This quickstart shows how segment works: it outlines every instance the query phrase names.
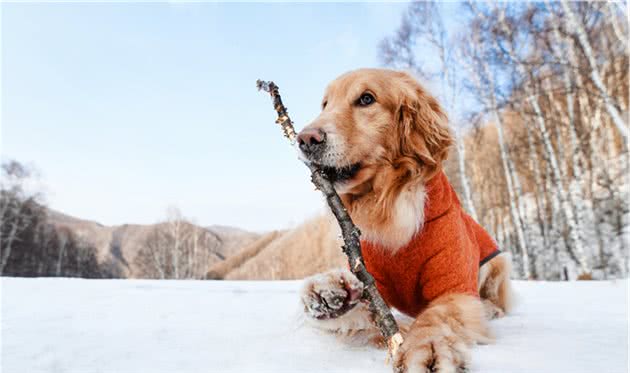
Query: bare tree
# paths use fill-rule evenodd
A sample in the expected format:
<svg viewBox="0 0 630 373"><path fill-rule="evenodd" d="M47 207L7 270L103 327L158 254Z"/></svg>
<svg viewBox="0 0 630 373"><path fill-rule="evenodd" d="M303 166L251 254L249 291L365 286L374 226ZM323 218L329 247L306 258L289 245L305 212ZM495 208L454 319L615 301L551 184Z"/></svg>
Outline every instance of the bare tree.
<svg viewBox="0 0 630 373"><path fill-rule="evenodd" d="M55 226L48 222L48 212L37 192L30 191L29 185L34 171L15 161L9 161L2 164L2 180L0 187L0 275L15 276L28 276L101 277L102 273L96 255L95 249L80 240L68 229Z"/></svg>
<svg viewBox="0 0 630 373"><path fill-rule="evenodd" d="M559 3L469 2L459 5L446 5L433 2L413 3L395 34L381 45L380 51L386 64L411 70L425 79L442 82L442 92L450 92L449 78L456 77L458 87L465 87L470 102L469 117L480 124L473 132L463 132L458 140L458 171L462 180L460 192L466 205L474 194L476 214L495 235L502 246L514 245L518 250L515 258L524 278L562 279L619 277L627 273L630 208L627 200L630 196L627 113L629 108L628 75L628 23L619 4L602 2L570 2L563 0ZM445 7L458 8L460 29L444 31ZM488 136L490 126L496 128L496 136ZM446 106L451 113L453 104L446 98Z"/></svg>
<svg viewBox="0 0 630 373"><path fill-rule="evenodd" d="M524 207L522 199L523 194L521 182L512 158L509 151L504 133L504 119L500 110L500 105L498 101L498 90L495 83L497 77L493 72L488 62L488 50L484 51L483 41L479 37L481 33L473 31L462 43L463 56L467 56L473 63L466 66L474 88L480 93L477 97L486 110L490 113L492 122L497 129L498 141L509 201L509 209L511 216L521 260L521 267L524 278L531 278L529 254L528 249ZM479 30L479 24L473 24L473 30Z"/></svg>
<svg viewBox="0 0 630 373"><path fill-rule="evenodd" d="M628 126L622 118L613 100L608 93L601 76L594 52L583 24L579 20L576 16L571 6L567 0L561 0L560 2L564 11L564 18L567 24L567 29L572 31L588 63L590 70L590 77L597 91L603 100L606 108L614 123L623 139L625 147L627 148L629 132Z"/></svg>
<svg viewBox="0 0 630 373"><path fill-rule="evenodd" d="M456 130L455 132L459 175L463 190L464 204L466 209L474 219L478 219L472 196L473 192L466 171L466 155L463 141L464 131L461 121L453 119L460 117L455 109L461 88L458 83L462 79L457 76L459 70L455 66L457 60L456 51L448 46L452 43L445 27L440 5L434 2L413 2L410 6L397 33L393 37L383 40L380 47L383 61L390 65L402 67L425 79L437 78L440 82L440 98L449 113L450 120ZM413 52L418 47L417 43L436 52L439 63L434 72L430 67L420 65L413 56Z"/></svg>
<svg viewBox="0 0 630 373"><path fill-rule="evenodd" d="M30 194L24 190L24 185L33 173L23 165L15 161L9 161L2 164L2 176L0 188L0 255L0 276L2 275L11 255L15 241L19 239L19 233L25 229L33 221L33 206L38 198L38 194Z"/></svg>
<svg viewBox="0 0 630 373"><path fill-rule="evenodd" d="M154 226L147 236L135 259L140 270L139 277L166 279L204 279L212 261L225 259L217 250L220 243L212 233L205 229L197 226L183 216L177 208L169 208L167 212L167 220Z"/></svg>

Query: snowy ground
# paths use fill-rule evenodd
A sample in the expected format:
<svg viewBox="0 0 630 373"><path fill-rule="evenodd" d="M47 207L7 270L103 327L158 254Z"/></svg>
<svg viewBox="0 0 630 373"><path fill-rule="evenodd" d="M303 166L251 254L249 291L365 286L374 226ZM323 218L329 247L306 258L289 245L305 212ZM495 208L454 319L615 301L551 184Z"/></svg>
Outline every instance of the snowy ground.
<svg viewBox="0 0 630 373"><path fill-rule="evenodd" d="M364 347L350 347L300 324L297 303L298 282L248 282L27 279L2 278L1 334L2 350L0 365L2 373L75 372L139 373L240 372L390 372L384 364L384 352ZM507 318L492 322L498 341L492 345L475 347L472 372L590 372L626 372L628 355L627 281L613 282L537 283L516 283L520 300L516 311Z"/></svg>

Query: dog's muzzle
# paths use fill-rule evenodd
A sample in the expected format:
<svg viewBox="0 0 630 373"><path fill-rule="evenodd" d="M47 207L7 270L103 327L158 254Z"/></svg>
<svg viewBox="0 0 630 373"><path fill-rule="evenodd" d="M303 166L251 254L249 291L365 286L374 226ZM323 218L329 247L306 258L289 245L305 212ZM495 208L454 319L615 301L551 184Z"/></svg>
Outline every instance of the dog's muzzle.
<svg viewBox="0 0 630 373"><path fill-rule="evenodd" d="M297 138L299 149L309 161L316 162L321 159L325 151L327 145L326 142L326 133L319 129L306 128L299 133Z"/></svg>
<svg viewBox="0 0 630 373"><path fill-rule="evenodd" d="M361 167L360 163L341 166L335 166L331 165L330 153L327 155L328 146L326 133L320 129L309 128L307 127L299 133L297 139L299 149L306 160L319 166L326 176L332 182L343 182L352 179L357 173Z"/></svg>

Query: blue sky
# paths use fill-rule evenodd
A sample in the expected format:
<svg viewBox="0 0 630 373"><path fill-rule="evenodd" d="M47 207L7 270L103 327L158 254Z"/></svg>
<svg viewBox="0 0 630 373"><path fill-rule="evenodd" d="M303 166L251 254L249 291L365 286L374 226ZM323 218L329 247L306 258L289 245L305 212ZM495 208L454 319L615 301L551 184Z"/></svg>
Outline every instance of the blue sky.
<svg viewBox="0 0 630 373"><path fill-rule="evenodd" d="M377 43L396 29L406 5L401 3L347 3L343 4L291 3L270 4L66 3L38 4L2 3L2 156L35 165L40 171L48 205L62 212L107 224L152 223L163 217L168 206L174 205L201 224L232 225L259 231L292 226L322 210L323 201L310 184L306 167L300 163L275 124L269 98L255 89L256 78L276 80L298 129L317 115L321 96L327 83L338 75L353 68L379 66Z"/></svg>

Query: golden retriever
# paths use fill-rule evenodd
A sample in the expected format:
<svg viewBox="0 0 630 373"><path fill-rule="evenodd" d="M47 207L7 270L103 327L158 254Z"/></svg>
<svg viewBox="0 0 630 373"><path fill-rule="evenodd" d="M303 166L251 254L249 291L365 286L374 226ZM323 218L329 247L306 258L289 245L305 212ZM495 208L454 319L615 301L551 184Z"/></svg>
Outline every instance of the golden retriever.
<svg viewBox="0 0 630 373"><path fill-rule="evenodd" d="M329 84L322 101L320 115L297 135L302 158L320 166L333 182L352 218L362 233L362 249L368 270L374 275L379 290L389 305L414 318L405 335L405 341L394 358L395 370L403 372L454 372L466 368L470 360L470 347L476 343L489 343L492 339L486 324L486 319L501 316L509 310L511 295L509 279L510 257L498 252L493 240L463 210L441 168L453 141L444 112L437 101L412 76L403 72L380 69L360 69L343 75ZM349 270L340 269L307 278L301 296L307 317L317 327L334 332L347 333L373 329L367 307L362 301L363 286Z"/></svg>

